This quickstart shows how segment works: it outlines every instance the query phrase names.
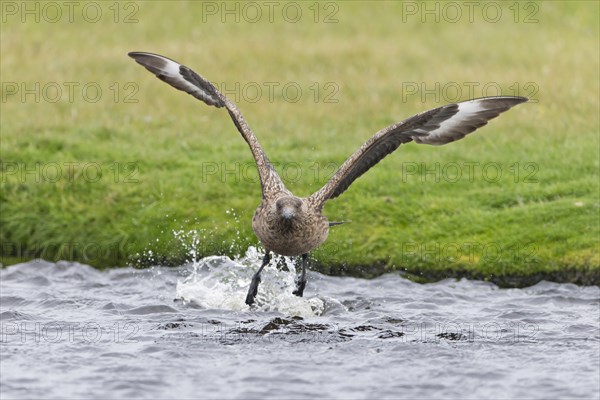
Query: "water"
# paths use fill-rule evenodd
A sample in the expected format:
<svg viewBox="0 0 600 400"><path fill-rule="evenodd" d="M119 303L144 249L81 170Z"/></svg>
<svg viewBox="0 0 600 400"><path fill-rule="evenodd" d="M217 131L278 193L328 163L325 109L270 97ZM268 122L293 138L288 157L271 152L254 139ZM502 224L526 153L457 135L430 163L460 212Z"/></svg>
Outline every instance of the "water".
<svg viewBox="0 0 600 400"><path fill-rule="evenodd" d="M261 398L342 398L346 399L457 398L600 398L600 288L542 282L526 289L501 289L487 282L447 280L430 284L415 284L394 273L371 280L325 276L311 272L304 299L292 296L294 265L285 259L266 268L255 308L250 310L243 302L252 272L260 262L260 255L252 248L245 257L234 261L224 257L212 257L179 268L121 269L101 271L76 263L28 262L1 270L1 334L0 397L4 400L16 398L213 398L236 399Z"/></svg>

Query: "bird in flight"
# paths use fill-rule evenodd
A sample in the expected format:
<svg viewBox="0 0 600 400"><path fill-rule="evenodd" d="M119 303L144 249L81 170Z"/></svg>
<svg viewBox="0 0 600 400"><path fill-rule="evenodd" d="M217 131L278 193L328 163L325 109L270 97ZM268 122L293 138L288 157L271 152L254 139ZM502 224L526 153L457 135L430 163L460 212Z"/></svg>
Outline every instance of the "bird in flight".
<svg viewBox="0 0 600 400"><path fill-rule="evenodd" d="M516 105L528 101L526 97L508 96L487 97L447 105L423 112L378 131L344 162L338 170L320 190L305 198L295 196L286 188L236 105L226 97L210 82L189 68L161 55L144 52L130 52L129 56L166 83L191 95L209 105L219 108L225 107L237 129L249 146L257 166L262 192L262 201L255 212L252 221L253 230L265 248L265 254L260 267L253 276L245 301L249 306L255 302L262 270L270 262L271 252L286 256L302 256L302 269L296 280L295 295L302 297L307 282L306 273L309 252L318 247L326 240L331 224L321 211L326 202L339 196L359 177L402 144L413 141L419 144L442 145L461 139L468 134L485 125L488 121Z"/></svg>

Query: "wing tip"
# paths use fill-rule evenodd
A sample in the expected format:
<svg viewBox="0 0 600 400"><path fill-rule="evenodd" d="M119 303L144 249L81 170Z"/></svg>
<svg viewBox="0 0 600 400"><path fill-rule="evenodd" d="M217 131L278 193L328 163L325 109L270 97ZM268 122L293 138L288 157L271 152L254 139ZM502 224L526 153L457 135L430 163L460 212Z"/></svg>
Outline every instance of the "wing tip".
<svg viewBox="0 0 600 400"><path fill-rule="evenodd" d="M219 108L225 107L226 105L218 90L212 83L184 65L167 57L154 53L138 51L131 51L126 54L133 59L139 64L155 75L159 79L177 89L183 91L204 102L205 104ZM195 90L190 89L187 85L191 85Z"/></svg>
<svg viewBox="0 0 600 400"><path fill-rule="evenodd" d="M160 55L154 53L134 51L135 52L129 52L128 55L130 57L136 62L147 69L151 72L158 76L165 67L167 65L171 62L179 66L179 63Z"/></svg>
<svg viewBox="0 0 600 400"><path fill-rule="evenodd" d="M522 96L504 96L508 99L510 99L514 102L514 106L515 105L523 103L527 102L530 100L526 97Z"/></svg>
<svg viewBox="0 0 600 400"><path fill-rule="evenodd" d="M515 106L529 101L528 97L518 96L494 96L490 97L484 97L473 100L475 101L479 101L484 103L488 103L496 105L501 105L510 108Z"/></svg>
<svg viewBox="0 0 600 400"><path fill-rule="evenodd" d="M140 51L132 51L127 53L128 56L132 58L137 60L138 58L145 57L152 57L164 59L169 60L175 62L174 60L170 59L169 58L155 53Z"/></svg>
<svg viewBox="0 0 600 400"><path fill-rule="evenodd" d="M153 53L138 51L134 51L126 53L128 56L139 62L139 60L145 57L150 57L165 58L163 57Z"/></svg>

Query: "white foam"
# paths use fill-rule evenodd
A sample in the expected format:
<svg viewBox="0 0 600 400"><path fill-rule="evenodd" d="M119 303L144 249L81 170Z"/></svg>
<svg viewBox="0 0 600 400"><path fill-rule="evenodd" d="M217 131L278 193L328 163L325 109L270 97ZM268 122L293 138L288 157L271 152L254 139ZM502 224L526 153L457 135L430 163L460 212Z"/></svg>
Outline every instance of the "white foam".
<svg viewBox="0 0 600 400"><path fill-rule="evenodd" d="M277 268L277 261L278 257L274 257L270 264L264 268L261 276L262 280L259 286L256 301L252 308L245 304L245 299L252 276L261 264L262 256L255 247L250 247L244 256L233 260L228 257L220 256L206 257L189 266L192 270L189 276L178 281L175 295L187 302L192 302L203 308L212 309L222 309L236 311L273 311L292 316L308 317L321 315L324 309L324 301L317 297L301 298L291 294L295 287L296 272L293 258L282 258L286 268Z"/></svg>

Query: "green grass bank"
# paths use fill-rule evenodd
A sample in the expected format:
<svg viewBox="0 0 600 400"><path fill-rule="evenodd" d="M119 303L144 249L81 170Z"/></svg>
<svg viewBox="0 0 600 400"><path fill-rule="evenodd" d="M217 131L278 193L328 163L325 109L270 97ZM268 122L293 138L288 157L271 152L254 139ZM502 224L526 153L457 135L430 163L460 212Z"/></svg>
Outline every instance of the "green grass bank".
<svg viewBox="0 0 600 400"><path fill-rule="evenodd" d="M501 93L529 96L532 101L514 108L464 140L440 147L405 144L357 181L343 196L327 204L325 211L331 221L352 221L332 228L327 244L312 254L315 269L328 273L370 276L395 269L422 280L467 276L511 286L529 285L542 279L600 285L599 98L599 3L574 1L485 3L471 9L459 1L453 10L441 2L351 2L234 3L210 2L167 2L83 3L71 14L58 3L38 3L28 15L20 2L3 2L0 63L2 80L0 155L1 168L0 215L3 266L33 258L76 260L99 267L160 264L177 265L193 257L188 248L193 244L196 257L215 254L238 255L257 242L250 223L261 194L250 152L227 115L163 84L125 55L134 50L157 52L182 62L217 84L239 107L290 189L299 195L309 195L325 183L339 165L377 130L422 111L455 101Z"/></svg>

